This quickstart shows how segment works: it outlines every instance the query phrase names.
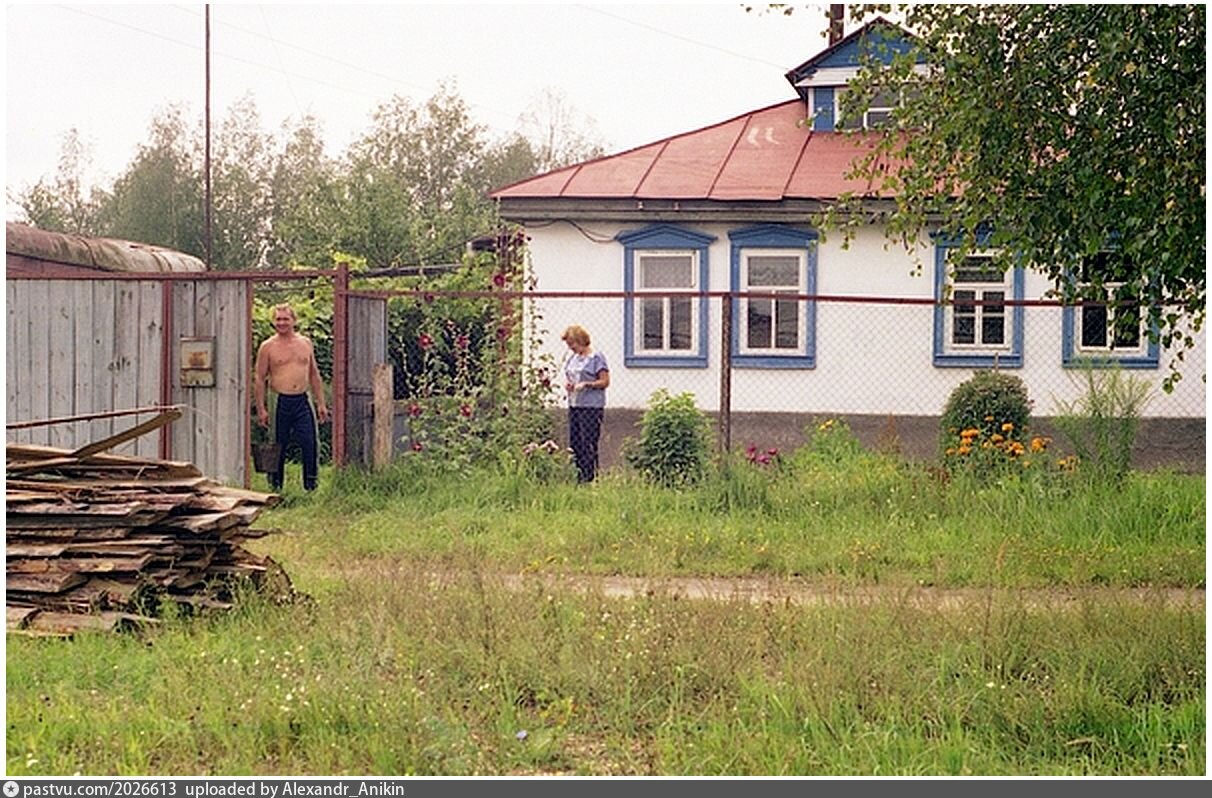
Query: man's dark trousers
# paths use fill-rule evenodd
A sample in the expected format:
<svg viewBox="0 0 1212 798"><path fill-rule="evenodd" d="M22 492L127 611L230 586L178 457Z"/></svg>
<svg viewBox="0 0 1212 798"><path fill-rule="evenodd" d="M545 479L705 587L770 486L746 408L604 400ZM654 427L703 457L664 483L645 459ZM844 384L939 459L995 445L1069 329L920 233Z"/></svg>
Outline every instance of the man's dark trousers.
<svg viewBox="0 0 1212 798"><path fill-rule="evenodd" d="M278 394L275 421L275 441L280 446L276 473L267 474L272 491L281 491L283 484L287 447L292 439L299 441L302 454L304 488L310 491L316 488L318 480L318 453L315 418L307 394Z"/></svg>

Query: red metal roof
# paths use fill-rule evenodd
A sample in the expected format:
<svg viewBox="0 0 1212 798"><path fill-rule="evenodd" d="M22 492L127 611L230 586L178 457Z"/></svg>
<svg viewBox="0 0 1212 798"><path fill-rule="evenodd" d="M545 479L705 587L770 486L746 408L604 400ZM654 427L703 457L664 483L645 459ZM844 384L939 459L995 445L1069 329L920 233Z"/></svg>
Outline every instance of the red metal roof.
<svg viewBox="0 0 1212 798"><path fill-rule="evenodd" d="M655 143L547 173L494 191L493 198L562 199L645 199L742 201L746 200L833 199L845 192L871 194L869 183L845 178L853 162L871 149L871 139L849 134L811 131L805 119L805 103L797 99L749 113L712 126L664 139Z"/></svg>

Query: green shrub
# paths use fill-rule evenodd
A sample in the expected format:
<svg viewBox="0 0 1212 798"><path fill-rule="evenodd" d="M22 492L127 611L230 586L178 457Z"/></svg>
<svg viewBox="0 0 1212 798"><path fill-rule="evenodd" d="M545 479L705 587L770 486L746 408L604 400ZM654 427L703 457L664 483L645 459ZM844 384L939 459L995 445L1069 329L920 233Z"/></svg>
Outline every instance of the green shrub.
<svg viewBox="0 0 1212 798"><path fill-rule="evenodd" d="M669 487L678 487L696 483L701 479L709 462L711 449L710 427L707 417L696 407L693 394L687 392L672 397L664 388L653 394L641 422L641 433L639 439L629 438L624 443L625 460L652 482Z"/></svg>
<svg viewBox="0 0 1212 798"><path fill-rule="evenodd" d="M1146 381L1126 374L1118 366L1100 370L1086 364L1081 373L1085 386L1084 394L1072 402L1058 402L1059 413L1055 419L1056 426L1069 440L1078 459L1081 470L1102 478L1121 479L1130 469L1132 448L1137 434L1143 409L1151 397L1152 389Z"/></svg>
<svg viewBox="0 0 1212 798"><path fill-rule="evenodd" d="M966 431L972 437L991 439L997 436L1010 441L1023 441L1027 433L1031 408L1025 384L1019 377L996 371L980 371L952 391L945 406L941 421L940 449L944 451L955 446Z"/></svg>
<svg viewBox="0 0 1212 798"><path fill-rule="evenodd" d="M804 431L809 442L796 453L797 458L825 465L838 465L851 461L863 452L862 445L845 420L830 418L810 426Z"/></svg>

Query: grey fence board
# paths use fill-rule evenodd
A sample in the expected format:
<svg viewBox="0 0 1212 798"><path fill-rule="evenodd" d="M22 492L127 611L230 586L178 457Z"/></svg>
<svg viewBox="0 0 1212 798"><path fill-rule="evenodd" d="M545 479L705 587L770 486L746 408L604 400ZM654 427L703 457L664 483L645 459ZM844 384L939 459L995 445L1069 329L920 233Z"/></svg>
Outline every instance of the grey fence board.
<svg viewBox="0 0 1212 798"><path fill-rule="evenodd" d="M50 286L46 283L33 283L30 287L27 307L30 313L29 322L28 352L29 362L30 404L27 419L43 419L49 417L50 404L49 397L49 332L47 328L49 309ZM49 428L41 427L31 431L32 443L49 444Z"/></svg>
<svg viewBox="0 0 1212 798"><path fill-rule="evenodd" d="M92 367L93 387L91 399L87 404L87 411L83 405L79 409L81 414L113 410L113 367L116 283L107 281L92 283L92 301L94 328L92 333L93 347L89 356ZM89 441L102 439L114 433L114 419L98 419L90 422L88 437Z"/></svg>
<svg viewBox="0 0 1212 798"><path fill-rule="evenodd" d="M138 376L138 349L137 322L139 314L138 296L134 283L124 282L117 286L114 309L115 314L113 364L114 376L112 381L113 393L112 407L117 410L138 408L137 386ZM131 441L113 449L116 454L135 455L135 442ZM130 426L130 419L121 419L118 423L118 430Z"/></svg>
<svg viewBox="0 0 1212 798"><path fill-rule="evenodd" d="M174 342L170 356L170 366L173 403L188 405L191 409L184 417L172 425L172 455L174 459L197 463L196 436L197 415L193 408L192 389L183 388L180 383L179 372L181 367L179 346L174 343L183 337L192 337L194 333L196 283L191 281L174 284L172 294L173 310L172 314L173 324L172 338Z"/></svg>
<svg viewBox="0 0 1212 798"><path fill-rule="evenodd" d="M140 313L138 321L137 388L137 407L147 407L159 405L161 400L161 354L163 347L163 315L161 286L153 282L140 282L138 286ZM141 457L158 457L160 434L142 436L134 441L136 452Z"/></svg>
<svg viewBox="0 0 1212 798"><path fill-rule="evenodd" d="M18 390L18 386L26 384L29 378L28 318L20 313L26 301L26 292L20 290L22 284L10 283L6 286L7 311L6 344L6 374L8 380L6 394L6 417L12 421L29 420L29 392ZM23 443L31 442L31 433L27 430L20 430L10 434L10 439Z"/></svg>
<svg viewBox="0 0 1212 798"><path fill-rule="evenodd" d="M249 386L250 374L247 326L244 322L247 312L245 297L246 283L227 282L212 284L214 294L213 311L215 343L215 378L212 440L215 474L226 481L235 481L237 475L231 471L231 465L243 462L245 455L244 432L249 416ZM238 478L244 479L241 471Z"/></svg>
<svg viewBox="0 0 1212 798"><path fill-rule="evenodd" d="M49 399L48 413L50 417L65 417L73 415L75 400L74 385L76 360L74 326L74 296L71 285L65 284L48 293L48 325L49 369L48 377ZM47 428L50 446L71 447L75 436L73 427L68 425L55 425Z"/></svg>
<svg viewBox="0 0 1212 798"><path fill-rule="evenodd" d="M93 358L95 329L94 320L93 285L87 281L79 281L71 285L74 316L73 343L75 355L74 373L75 377L73 408L96 407L93 397L95 376L92 362ZM72 428L74 440L79 441L91 440L91 422L81 421L74 424Z"/></svg>
<svg viewBox="0 0 1212 798"><path fill-rule="evenodd" d="M385 299L350 297L348 305L348 328L350 332L347 351L346 432L346 463L372 466L374 426L373 421L374 365L386 362L387 320Z"/></svg>

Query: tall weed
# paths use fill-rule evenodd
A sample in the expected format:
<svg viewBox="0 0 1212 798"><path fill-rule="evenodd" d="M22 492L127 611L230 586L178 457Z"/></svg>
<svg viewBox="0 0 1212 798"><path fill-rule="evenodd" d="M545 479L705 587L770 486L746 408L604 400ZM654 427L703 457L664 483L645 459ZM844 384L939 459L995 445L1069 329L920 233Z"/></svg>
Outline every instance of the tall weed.
<svg viewBox="0 0 1212 798"><path fill-rule="evenodd" d="M1057 401L1059 411L1054 423L1069 440L1084 470L1095 478L1121 480L1131 468L1131 457L1142 414L1151 397L1152 389L1147 381L1129 375L1121 367L1097 368L1092 364L1087 364L1079 371L1085 392L1078 398L1069 402Z"/></svg>

